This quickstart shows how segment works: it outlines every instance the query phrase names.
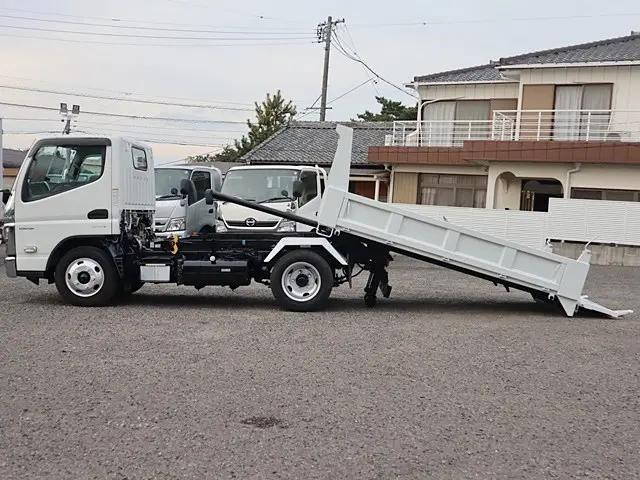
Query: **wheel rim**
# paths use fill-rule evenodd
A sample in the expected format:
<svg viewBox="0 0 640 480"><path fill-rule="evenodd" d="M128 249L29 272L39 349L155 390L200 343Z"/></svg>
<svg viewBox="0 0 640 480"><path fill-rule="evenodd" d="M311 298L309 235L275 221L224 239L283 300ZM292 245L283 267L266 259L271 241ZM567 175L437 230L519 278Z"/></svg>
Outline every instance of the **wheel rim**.
<svg viewBox="0 0 640 480"><path fill-rule="evenodd" d="M288 266L285 270L282 276L281 282L284 293L291 299L298 302L305 302L313 299L319 293L321 286L321 279L320 274L316 267L309 263L305 262L297 262Z"/></svg>
<svg viewBox="0 0 640 480"><path fill-rule="evenodd" d="M65 272L65 278L66 284L70 291L74 294L81 297L90 297L97 294L102 288L105 280L102 266L94 260L89 258L79 258L70 263Z"/></svg>

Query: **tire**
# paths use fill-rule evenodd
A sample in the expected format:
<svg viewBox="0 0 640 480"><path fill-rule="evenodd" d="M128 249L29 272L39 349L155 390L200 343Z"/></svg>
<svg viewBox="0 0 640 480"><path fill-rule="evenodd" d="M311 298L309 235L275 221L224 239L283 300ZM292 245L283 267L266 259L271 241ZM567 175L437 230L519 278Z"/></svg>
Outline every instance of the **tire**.
<svg viewBox="0 0 640 480"><path fill-rule="evenodd" d="M120 279L114 264L110 256L100 248L86 246L72 249L60 259L56 267L54 277L56 286L59 293L67 302L77 306L91 307L108 305L116 298L122 287Z"/></svg>
<svg viewBox="0 0 640 480"><path fill-rule="evenodd" d="M286 310L304 312L317 310L322 308L326 305L334 284L334 273L332 268L322 256L311 250L297 250L288 253L281 257L275 264L272 270L270 280L272 292L279 304Z"/></svg>

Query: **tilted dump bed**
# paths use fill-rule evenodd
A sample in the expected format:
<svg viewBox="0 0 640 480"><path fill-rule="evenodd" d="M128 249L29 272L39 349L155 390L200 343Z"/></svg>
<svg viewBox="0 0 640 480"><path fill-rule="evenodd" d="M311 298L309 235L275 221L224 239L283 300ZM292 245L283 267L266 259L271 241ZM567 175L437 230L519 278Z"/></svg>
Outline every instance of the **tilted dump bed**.
<svg viewBox="0 0 640 480"><path fill-rule="evenodd" d="M497 283L528 291L538 298L557 299L568 316L573 316L579 306L615 317L630 313L630 310L611 310L588 300L582 293L589 269L590 254L586 249L577 261L545 251L532 248L442 221L426 217L399 207L365 198L348 192L348 179L351 155L352 129L338 125L340 140L317 218L318 223L326 228L345 232L386 245L392 250L413 255L444 266L489 279Z"/></svg>

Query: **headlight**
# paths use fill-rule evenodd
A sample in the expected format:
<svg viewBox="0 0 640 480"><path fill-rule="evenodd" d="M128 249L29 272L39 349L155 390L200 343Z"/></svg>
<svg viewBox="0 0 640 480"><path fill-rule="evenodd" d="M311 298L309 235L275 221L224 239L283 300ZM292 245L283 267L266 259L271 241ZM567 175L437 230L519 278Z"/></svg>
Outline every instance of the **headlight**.
<svg viewBox="0 0 640 480"><path fill-rule="evenodd" d="M175 218L170 220L167 226L166 231L170 232L173 231L182 231L186 229L185 218L186 217L178 217L180 218Z"/></svg>
<svg viewBox="0 0 640 480"><path fill-rule="evenodd" d="M290 220L284 220L282 221L281 221L277 229L278 232L295 232L296 230L296 224L294 221Z"/></svg>
<svg viewBox="0 0 640 480"><path fill-rule="evenodd" d="M219 233L222 233L227 231L228 230L223 220L221 219L217 219L216 222L215 231Z"/></svg>

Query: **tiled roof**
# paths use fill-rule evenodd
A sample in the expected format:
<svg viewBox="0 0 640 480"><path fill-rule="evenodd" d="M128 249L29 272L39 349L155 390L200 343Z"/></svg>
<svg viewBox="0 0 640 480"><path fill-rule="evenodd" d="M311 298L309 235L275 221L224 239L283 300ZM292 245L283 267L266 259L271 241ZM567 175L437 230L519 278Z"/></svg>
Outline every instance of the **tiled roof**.
<svg viewBox="0 0 640 480"><path fill-rule="evenodd" d="M5 148L3 151L3 164L4 168L19 168L22 164L27 152L19 150Z"/></svg>
<svg viewBox="0 0 640 480"><path fill-rule="evenodd" d="M500 65L536 64L555 63L574 63L630 61L640 60L640 33L631 35L582 44L519 55L500 59Z"/></svg>
<svg viewBox="0 0 640 480"><path fill-rule="evenodd" d="M306 121L293 121L288 125L254 149L243 156L242 160L252 164L278 164L282 163L295 165L302 164L328 166L332 163L337 146L338 136L335 128L338 123L354 128L354 134L352 156L352 165L367 165L368 147L373 146L384 145L385 135L392 135L392 122L328 122Z"/></svg>
<svg viewBox="0 0 640 480"><path fill-rule="evenodd" d="M509 57L502 58L498 61L483 65L447 71L421 76L414 77L414 82L460 82L483 81L494 81L502 79L499 69L502 66L532 64L561 63L577 63L631 61L640 61L640 34L634 33L631 35L564 47L540 51Z"/></svg>
<svg viewBox="0 0 640 480"><path fill-rule="evenodd" d="M483 65L442 72L421 76L414 77L414 82L460 82L483 81L494 81L502 79L500 73L492 63Z"/></svg>

